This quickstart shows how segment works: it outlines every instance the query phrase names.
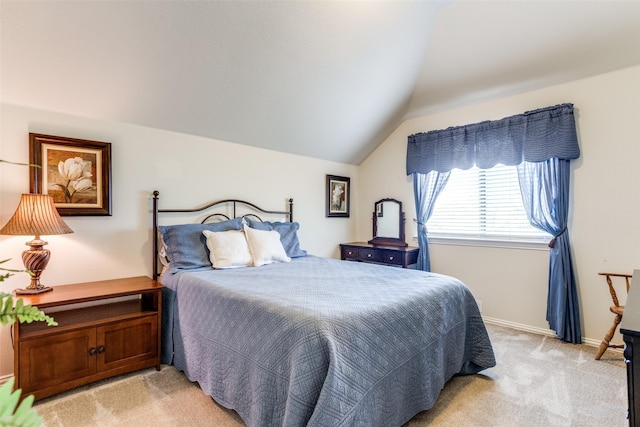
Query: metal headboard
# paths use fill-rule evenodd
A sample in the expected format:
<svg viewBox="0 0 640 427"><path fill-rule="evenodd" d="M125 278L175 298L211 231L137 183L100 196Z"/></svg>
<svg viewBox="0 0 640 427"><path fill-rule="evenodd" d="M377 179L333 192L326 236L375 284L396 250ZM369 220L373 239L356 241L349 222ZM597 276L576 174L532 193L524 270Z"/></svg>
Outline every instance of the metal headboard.
<svg viewBox="0 0 640 427"><path fill-rule="evenodd" d="M267 210L247 201L236 199L227 199L209 203L197 208L189 209L158 209L159 190L153 191L153 279L158 279L158 224L159 214L164 213L193 213L202 212L220 205L231 205L233 218L237 218L237 206L246 207L260 213L274 215L283 215L287 218L289 222L293 222L293 198L288 198L288 211L283 211ZM227 215L220 213L214 213L205 217L200 223L204 223L212 217L220 216L226 219L231 219ZM254 213L244 213L242 217L252 216L262 221L262 218Z"/></svg>

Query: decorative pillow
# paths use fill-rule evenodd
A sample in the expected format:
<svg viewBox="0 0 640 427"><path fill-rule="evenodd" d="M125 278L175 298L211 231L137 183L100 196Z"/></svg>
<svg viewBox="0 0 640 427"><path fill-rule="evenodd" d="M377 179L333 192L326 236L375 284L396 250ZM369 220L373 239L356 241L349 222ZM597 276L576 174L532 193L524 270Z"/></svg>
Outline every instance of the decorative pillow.
<svg viewBox="0 0 640 427"><path fill-rule="evenodd" d="M158 227L162 235L163 241L167 245L166 252L167 257L171 263L172 267L178 270L205 267L211 265L208 252L206 245L206 237L201 233L205 230L215 231L242 230L242 218L235 219L216 223L202 224L188 224L165 226Z"/></svg>
<svg viewBox="0 0 640 427"><path fill-rule="evenodd" d="M297 234L297 230L299 229L299 223L295 222L263 222L249 217L245 217L245 220L250 227L255 229L268 231L273 230L277 231L280 235L280 239L283 246L288 257L294 258L297 257L303 257L307 255L306 251L301 249L300 246Z"/></svg>
<svg viewBox="0 0 640 427"><path fill-rule="evenodd" d="M288 262L292 260L287 255L280 240L280 236L278 232L274 230L267 231L249 228L245 225L244 229L250 252L253 258L253 265L257 267L266 264L277 262Z"/></svg>
<svg viewBox="0 0 640 427"><path fill-rule="evenodd" d="M204 229L203 233L206 239L206 244L210 253L210 261L214 268L219 269L235 268L251 266L253 260L247 242L244 231L242 230L232 230L220 232L214 232Z"/></svg>

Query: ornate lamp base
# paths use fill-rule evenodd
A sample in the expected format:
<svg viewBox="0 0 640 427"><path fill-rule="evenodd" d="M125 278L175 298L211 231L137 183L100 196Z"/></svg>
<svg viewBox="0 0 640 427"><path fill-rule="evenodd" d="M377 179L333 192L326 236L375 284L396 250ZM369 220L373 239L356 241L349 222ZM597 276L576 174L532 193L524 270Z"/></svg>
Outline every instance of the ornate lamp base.
<svg viewBox="0 0 640 427"><path fill-rule="evenodd" d="M40 276L48 264L50 257L50 251L42 247L48 243L36 237L35 239L26 243L31 248L26 250L22 254L22 258L25 268L30 271L31 281L30 285L23 289L17 289L14 291L16 295L30 295L43 293L54 290L52 289L54 288L45 286L40 283Z"/></svg>

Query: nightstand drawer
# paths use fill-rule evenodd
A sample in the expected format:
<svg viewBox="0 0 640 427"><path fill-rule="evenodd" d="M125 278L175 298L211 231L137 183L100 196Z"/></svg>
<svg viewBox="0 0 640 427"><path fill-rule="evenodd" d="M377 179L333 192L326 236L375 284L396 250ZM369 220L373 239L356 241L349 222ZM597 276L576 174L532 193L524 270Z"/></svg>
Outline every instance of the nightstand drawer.
<svg viewBox="0 0 640 427"><path fill-rule="evenodd" d="M386 263L384 264L399 265L403 265L403 258L402 254L396 251L383 251L382 254L382 258L381 262Z"/></svg>
<svg viewBox="0 0 640 427"><path fill-rule="evenodd" d="M382 255L380 251L373 249L364 248L360 248L359 250L359 254L358 258L362 261L369 262L382 262Z"/></svg>
<svg viewBox="0 0 640 427"><path fill-rule="evenodd" d="M343 260L382 264L390 266L407 268L416 265L419 251L418 247L397 247L368 244L363 242L341 243L340 248L341 259Z"/></svg>
<svg viewBox="0 0 640 427"><path fill-rule="evenodd" d="M342 247L341 249L341 253L342 259L347 260L358 260L358 249L351 248L347 247Z"/></svg>

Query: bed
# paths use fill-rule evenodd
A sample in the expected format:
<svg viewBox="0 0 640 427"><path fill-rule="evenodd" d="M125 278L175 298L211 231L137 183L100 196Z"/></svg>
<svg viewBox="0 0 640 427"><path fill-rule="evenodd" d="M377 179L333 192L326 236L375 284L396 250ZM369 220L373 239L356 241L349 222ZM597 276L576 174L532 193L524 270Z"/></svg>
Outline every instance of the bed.
<svg viewBox="0 0 640 427"><path fill-rule="evenodd" d="M227 200L208 204L194 210L158 209L158 195L154 192L153 226L161 232L154 234L154 275L158 272L158 259L170 259L160 279L165 286L163 297L163 363L172 363L221 405L235 410L248 426L400 426L419 412L432 407L445 383L455 375L471 375L495 365L494 353L476 302L468 288L457 279L433 273L317 257L303 252L295 232L299 225L293 221L293 204L290 199L288 211L267 211L239 200ZM289 261L266 263L258 267L212 268L220 263L219 247L211 246L211 236L236 236L244 232L253 256L251 229L266 231L261 236L280 236L280 244ZM222 206L232 214L213 224L159 226L159 215L180 212L199 212ZM236 212L240 205L265 213L286 216L286 221L264 221L256 215ZM202 250L200 261L185 265L184 246ZM169 233L180 227L190 230L191 241L182 233ZM214 227L203 242L201 228Z"/></svg>

